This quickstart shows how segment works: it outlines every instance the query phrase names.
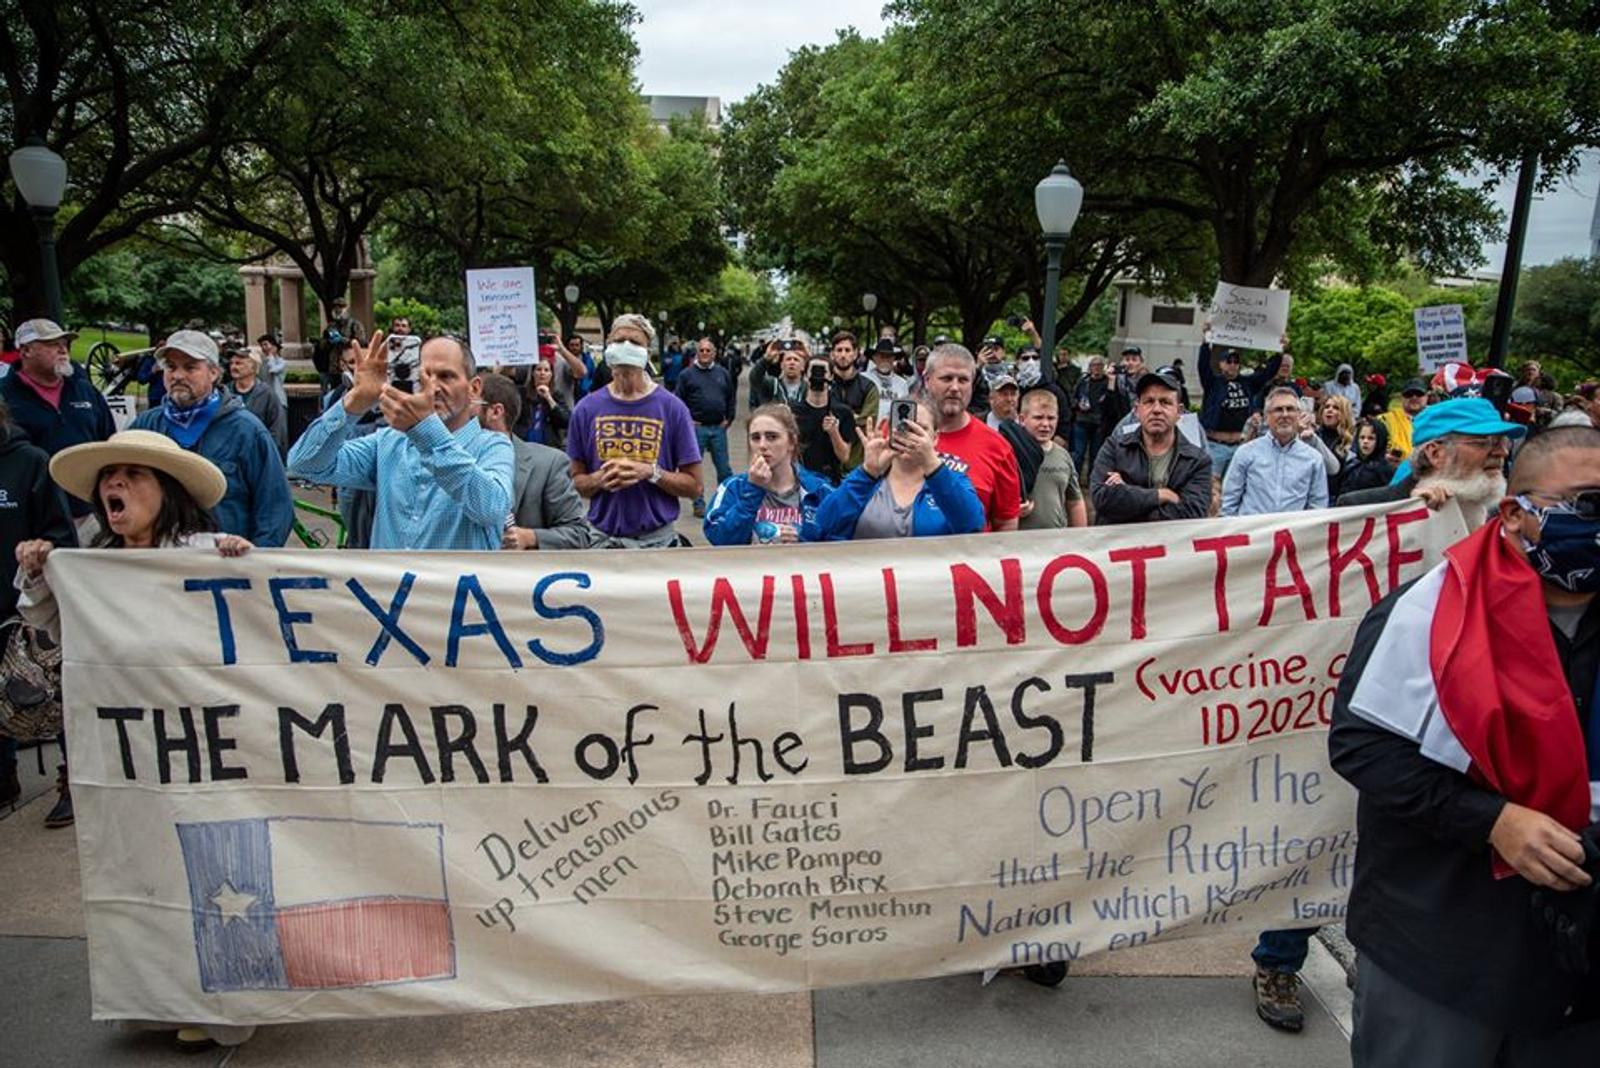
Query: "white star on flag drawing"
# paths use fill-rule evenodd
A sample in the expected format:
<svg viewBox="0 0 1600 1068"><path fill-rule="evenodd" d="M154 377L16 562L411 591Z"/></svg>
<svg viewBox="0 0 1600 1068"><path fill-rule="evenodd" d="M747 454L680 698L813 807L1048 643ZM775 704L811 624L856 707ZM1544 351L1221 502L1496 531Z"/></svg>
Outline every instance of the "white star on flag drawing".
<svg viewBox="0 0 1600 1068"><path fill-rule="evenodd" d="M211 898L211 903L217 907L224 923L236 919L248 921L248 910L258 901L255 895L243 893L235 889L229 881L224 880L223 884Z"/></svg>

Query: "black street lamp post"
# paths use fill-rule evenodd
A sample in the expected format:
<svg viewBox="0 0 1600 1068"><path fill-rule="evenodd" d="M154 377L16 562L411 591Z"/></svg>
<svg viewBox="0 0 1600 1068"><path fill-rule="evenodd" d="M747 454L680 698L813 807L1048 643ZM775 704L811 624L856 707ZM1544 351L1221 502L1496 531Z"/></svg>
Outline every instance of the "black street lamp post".
<svg viewBox="0 0 1600 1068"><path fill-rule="evenodd" d="M1061 266L1066 242L1081 210L1084 188L1069 172L1065 163L1061 159L1047 176L1038 183L1035 190L1036 213L1043 233L1047 252L1047 272L1043 319L1041 363L1042 379L1053 383L1055 375L1055 338Z"/></svg>
<svg viewBox="0 0 1600 1068"><path fill-rule="evenodd" d="M67 176L66 162L36 137L10 154L9 163L12 177L35 219L39 237L41 269L48 315L59 324L63 321L61 286L55 246L54 219L65 191Z"/></svg>

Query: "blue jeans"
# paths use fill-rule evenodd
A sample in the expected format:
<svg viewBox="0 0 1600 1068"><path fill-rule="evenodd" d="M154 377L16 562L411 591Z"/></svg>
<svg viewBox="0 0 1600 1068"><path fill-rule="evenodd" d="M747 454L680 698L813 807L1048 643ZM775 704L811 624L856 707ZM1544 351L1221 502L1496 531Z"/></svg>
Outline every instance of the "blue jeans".
<svg viewBox="0 0 1600 1068"><path fill-rule="evenodd" d="M1070 451L1074 464L1075 470L1081 474L1086 462L1092 462L1093 458L1088 455L1095 436L1099 429L1098 424L1088 425L1074 422L1071 427Z"/></svg>
<svg viewBox="0 0 1600 1068"><path fill-rule="evenodd" d="M1252 952L1252 958L1258 967L1272 971L1292 974L1301 970L1307 958L1310 939L1319 928L1309 928L1265 931L1259 935L1257 946Z"/></svg>
<svg viewBox="0 0 1600 1068"><path fill-rule="evenodd" d="M1218 480L1223 479L1239 444L1227 444L1208 440L1206 446L1212 462L1212 477Z"/></svg>
<svg viewBox="0 0 1600 1068"><path fill-rule="evenodd" d="M696 425L696 438L703 458L709 452L716 471L717 486L733 476L729 456L726 428L714 425ZM702 501L704 497L697 495L696 501Z"/></svg>

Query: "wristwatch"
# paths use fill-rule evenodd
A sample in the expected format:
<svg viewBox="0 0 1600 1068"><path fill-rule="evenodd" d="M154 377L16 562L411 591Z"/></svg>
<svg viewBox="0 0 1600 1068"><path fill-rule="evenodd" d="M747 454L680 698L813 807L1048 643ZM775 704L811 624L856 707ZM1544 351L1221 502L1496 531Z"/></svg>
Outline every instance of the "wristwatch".
<svg viewBox="0 0 1600 1068"><path fill-rule="evenodd" d="M651 473L648 480L652 484L658 484L664 474L658 464L653 463Z"/></svg>

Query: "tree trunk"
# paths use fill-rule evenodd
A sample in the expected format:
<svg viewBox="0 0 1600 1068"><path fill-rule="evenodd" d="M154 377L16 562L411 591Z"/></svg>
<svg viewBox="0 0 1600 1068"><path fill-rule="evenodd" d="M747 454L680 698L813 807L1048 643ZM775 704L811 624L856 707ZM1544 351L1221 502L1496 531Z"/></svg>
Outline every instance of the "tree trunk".
<svg viewBox="0 0 1600 1068"><path fill-rule="evenodd" d="M912 342L913 346L919 346L927 343L927 332L932 310L929 301L925 296L918 294L913 303L911 314L913 331Z"/></svg>
<svg viewBox="0 0 1600 1068"><path fill-rule="evenodd" d="M17 325L28 319L47 315L46 299L41 278L37 269L24 274L8 268L10 312L9 323L13 335Z"/></svg>
<svg viewBox="0 0 1600 1068"><path fill-rule="evenodd" d="M984 337L1009 298L1008 293L997 299L992 295L962 298L959 307L963 344L976 353Z"/></svg>

